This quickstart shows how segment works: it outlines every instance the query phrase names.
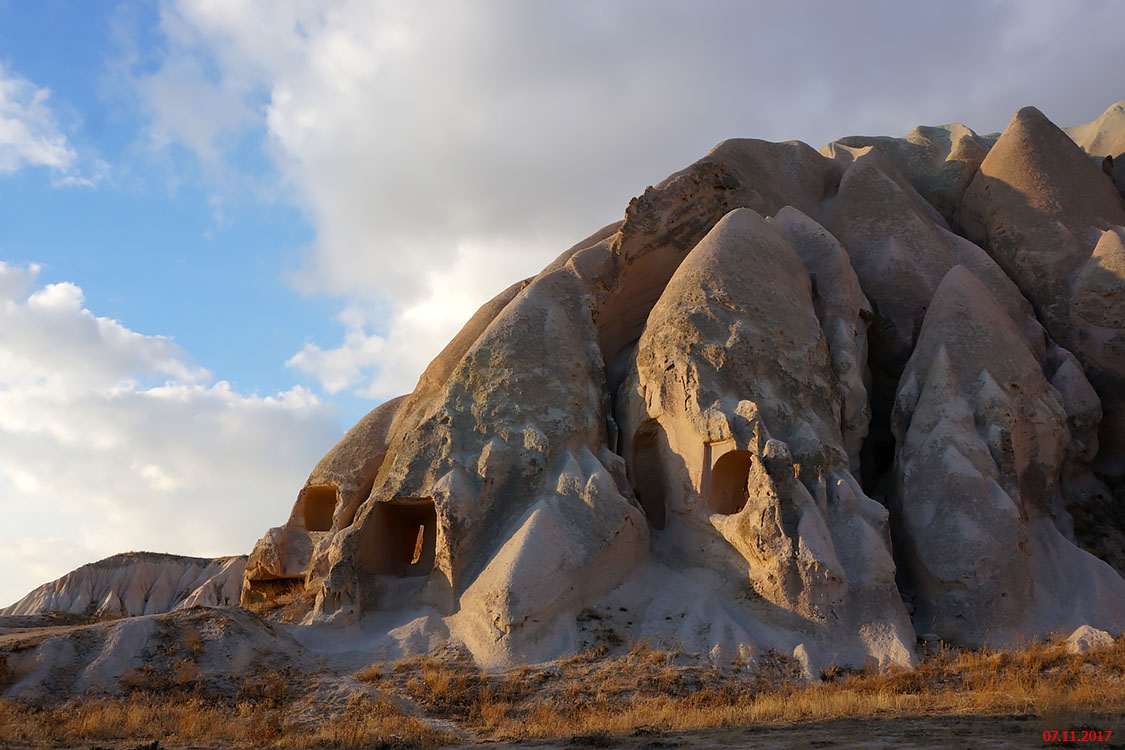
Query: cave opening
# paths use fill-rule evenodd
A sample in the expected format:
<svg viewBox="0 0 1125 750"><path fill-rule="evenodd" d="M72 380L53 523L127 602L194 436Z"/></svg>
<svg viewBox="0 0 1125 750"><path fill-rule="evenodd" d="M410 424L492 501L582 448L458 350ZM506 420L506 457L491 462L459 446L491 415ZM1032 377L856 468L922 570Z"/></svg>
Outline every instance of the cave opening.
<svg viewBox="0 0 1125 750"><path fill-rule="evenodd" d="M331 530L337 499L337 485L315 485L305 488L302 505L304 525L306 530L314 532L321 532Z"/></svg>
<svg viewBox="0 0 1125 750"><path fill-rule="evenodd" d="M744 450L735 450L722 454L711 469L708 507L714 512L727 515L736 514L744 508L748 500L748 481L752 458L751 452Z"/></svg>
<svg viewBox="0 0 1125 750"><path fill-rule="evenodd" d="M436 509L433 500L428 498L399 498L392 501L376 503L366 522L359 552L359 559L363 568L370 573L403 577L426 576L432 571L436 557Z"/></svg>
<svg viewBox="0 0 1125 750"><path fill-rule="evenodd" d="M650 524L654 529L661 530L665 528L667 519L664 479L658 441L659 428L655 421L650 421L641 427L634 436L632 443L632 462L630 467L633 490Z"/></svg>
<svg viewBox="0 0 1125 750"><path fill-rule="evenodd" d="M871 384L869 399L871 414L868 432L861 446L859 481L865 494L887 506L894 491L894 465L896 450L896 441L891 428L891 418L901 372L890 372L877 361L870 358Z"/></svg>

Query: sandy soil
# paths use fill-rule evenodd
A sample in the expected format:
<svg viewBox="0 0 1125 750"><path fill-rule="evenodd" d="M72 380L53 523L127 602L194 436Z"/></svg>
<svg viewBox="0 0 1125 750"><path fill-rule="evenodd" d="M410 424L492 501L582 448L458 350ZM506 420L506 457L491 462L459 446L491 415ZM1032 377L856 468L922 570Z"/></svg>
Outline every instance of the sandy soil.
<svg viewBox="0 0 1125 750"><path fill-rule="evenodd" d="M626 750L655 750L659 748L680 748L684 750L714 750L740 748L759 750L795 750L809 748L824 748L866 750L935 750L951 748L1125 747L1125 736L1117 737L1117 727L1125 728L1125 721L1119 720L1086 729L1114 729L1110 742L1092 743L1044 742L1042 733L1048 724L1036 717L1016 716L994 717L948 717L863 720L847 720L782 727L754 727L707 730L685 733L639 733L628 737L579 737L561 741L508 743L468 746L496 750L511 748L534 748L538 750L570 750L583 747L608 747ZM1079 729L1074 723L1061 722L1067 726L1050 726L1055 729Z"/></svg>
<svg viewBox="0 0 1125 750"><path fill-rule="evenodd" d="M745 727L678 733L639 730L629 736L590 735L554 740L506 742L449 746L461 750L581 750L585 748L615 748L619 750L721 750L740 748L750 750L803 750L811 748L829 748L837 750L944 750L948 748L1043 748L1054 747L1125 748L1125 724L1125 716L1102 722L1097 726L1064 721L1052 723L1030 716L997 716L993 717L941 717L835 721L783 727ZM72 746L72 750L233 750L234 746L130 743L84 743ZM1089 729L1114 730L1109 742L1044 741L1043 733L1046 728L1073 730ZM24 750L16 746L0 745L9 750ZM388 750L399 747L392 742L385 746Z"/></svg>

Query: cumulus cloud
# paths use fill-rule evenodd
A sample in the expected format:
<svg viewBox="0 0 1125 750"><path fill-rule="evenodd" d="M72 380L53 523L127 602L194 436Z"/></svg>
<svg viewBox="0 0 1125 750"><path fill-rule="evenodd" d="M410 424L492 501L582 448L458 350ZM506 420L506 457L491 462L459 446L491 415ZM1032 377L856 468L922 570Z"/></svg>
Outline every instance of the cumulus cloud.
<svg viewBox="0 0 1125 750"><path fill-rule="evenodd" d="M200 555L244 554L269 525L282 522L307 470L339 435L333 414L314 394L300 387L270 396L242 395L198 366L169 338L141 334L87 309L81 289L72 283L37 284L37 266L18 267L0 262L0 512L5 520L0 540L0 562L6 573L0 584L0 605L11 603L30 589L79 565L117 552L140 549Z"/></svg>
<svg viewBox="0 0 1125 750"><path fill-rule="evenodd" d="M352 0L305 2L169 0L161 21L170 42L166 63L145 82L163 133L192 125L161 104L160 94L182 89L183 70L207 71L192 83L212 90L193 97L196 118L213 131L178 135L207 159L212 144L250 122L264 130L266 147L317 232L314 250L290 277L307 292L340 295L346 306L375 306L385 314L362 326L346 326L343 343L311 342L290 361L332 390L350 388L385 397L410 388L420 366L479 303L594 229L621 216L628 199L729 136L806 140L814 145L854 133L904 134L915 125L958 119L984 131L1000 128L1018 107L1032 102L1063 123L1089 120L1125 90L1125 66L1117 33L1125 8L1110 2L1053 3L994 0L922 5L860 0L843 9L817 2L767 3L580 0L566 4L513 1L411 3Z"/></svg>
<svg viewBox="0 0 1125 750"><path fill-rule="evenodd" d="M48 167L59 172L66 172L71 168L77 158L66 137L59 129L48 103L51 92L7 71L0 63L0 174L11 174L26 166Z"/></svg>
<svg viewBox="0 0 1125 750"><path fill-rule="evenodd" d="M348 308L338 318L348 327L343 345L326 351L316 344L309 342L296 354L287 361L286 365L300 370L314 377L328 394L334 394L357 383L361 378L364 370L378 365L384 354L386 339L368 332L363 314L354 308Z"/></svg>
<svg viewBox="0 0 1125 750"><path fill-rule="evenodd" d="M286 364L313 376L327 392L332 393L351 387L361 397L382 400L410 391L425 367L484 301L521 278L529 277L539 270L543 259L536 255L520 255L520 247L512 247L504 240L498 239L482 246L462 242L449 264L424 271L423 294L390 310L353 305L345 309L337 318L347 329L341 346L326 349L309 342ZM497 267L505 270L504 276L497 273Z"/></svg>
<svg viewBox="0 0 1125 750"><path fill-rule="evenodd" d="M109 174L109 164L91 154L79 155L59 125L49 103L51 93L7 69L0 62L0 176L11 175L27 167L42 167L51 170L55 187L92 187L106 179Z"/></svg>

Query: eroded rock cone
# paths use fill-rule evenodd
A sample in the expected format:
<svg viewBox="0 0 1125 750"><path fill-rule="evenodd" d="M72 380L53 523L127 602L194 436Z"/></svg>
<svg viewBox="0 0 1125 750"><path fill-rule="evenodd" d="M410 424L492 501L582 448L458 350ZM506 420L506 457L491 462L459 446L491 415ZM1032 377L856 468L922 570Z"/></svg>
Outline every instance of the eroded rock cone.
<svg viewBox="0 0 1125 750"><path fill-rule="evenodd" d="M1062 398L1044 377L1038 359L1026 347L1017 328L981 282L969 270L957 265L946 274L931 303L917 345L903 376L895 406L894 427L899 446L896 462L898 489L895 499L901 577L914 596L916 626L952 642L995 645L1016 642L1058 629L1069 631L1085 623L1119 632L1125 625L1125 581L1108 564L1074 545L1060 483L1069 438Z"/></svg>
<svg viewBox="0 0 1125 750"><path fill-rule="evenodd" d="M1121 523L1112 513L1120 486L1102 484L1091 466L1111 467L1125 442L1121 412L1125 210L1103 167L1036 111L1022 109L1002 135L981 137L961 125L918 129L903 139L850 137L816 152L804 144L730 140L631 201L624 218L568 249L537 276L513 285L480 309L423 374L414 392L374 410L314 469L286 524L270 531L250 556L242 598L268 602L296 582L307 596L307 623L364 623L388 658L450 641L467 646L482 665L551 659L597 642L612 646L642 639L750 663L769 649L795 657L810 676L827 664L913 663L913 628L959 643L1007 643L1085 624L1121 633L1124 588ZM1113 148L1117 120L1108 116L1073 137L1094 149Z"/></svg>
<svg viewBox="0 0 1125 750"><path fill-rule="evenodd" d="M1120 194L1125 198L1125 101L1119 101L1111 106L1096 119L1085 124L1063 129L1087 154L1095 159L1097 164L1105 173L1113 178Z"/></svg>
<svg viewBox="0 0 1125 750"><path fill-rule="evenodd" d="M238 604L247 557L200 558L149 552L122 553L78 568L58 579L40 586L9 607L0 608L0 617L61 613L99 618L130 617L163 613L200 606L212 607Z"/></svg>
<svg viewBox="0 0 1125 750"><path fill-rule="evenodd" d="M1103 402L1099 463L1102 471L1121 476L1125 471L1125 342L1120 328L1104 325L1116 317L1095 313L1096 323L1073 312L1072 299L1083 290L1081 280L1085 266L1100 267L1102 259L1092 256L1105 231L1125 225L1125 210L1110 178L1063 132L1032 106L1018 111L984 161L962 200L959 213L968 238L981 244L1019 286L1053 339L1076 355ZM1116 289L1100 306L1117 310L1125 304L1119 285L1109 282Z"/></svg>
<svg viewBox="0 0 1125 750"><path fill-rule="evenodd" d="M884 507L864 496L850 471L841 416L846 411L837 373L855 371L861 344L834 352L843 366L834 368L828 340L816 315L808 272L785 231L748 208L728 213L692 251L666 287L638 344L635 369L623 384L618 411L623 437L622 447L641 502L659 527L674 526L657 550L688 565L704 562L690 552L701 546L717 548L708 564L747 580L749 591L780 609L771 625L796 629L821 627L834 635L817 639L855 664L870 655L882 662L910 662L912 631L895 585ZM818 283L835 306L834 328L845 320L853 340L864 338L860 316L867 303L854 280L845 273L838 293L830 276ZM817 267L840 261L838 252L812 220L790 209L778 217ZM713 544L717 532L730 546ZM861 379L848 384L862 391Z"/></svg>
<svg viewBox="0 0 1125 750"><path fill-rule="evenodd" d="M872 148L882 153L925 199L948 221L953 219L962 194L969 185L986 155L996 139L996 135L980 136L962 124L950 124L935 127L919 126L903 138L850 136L828 144L821 149L821 153L842 165L850 164L859 156Z"/></svg>

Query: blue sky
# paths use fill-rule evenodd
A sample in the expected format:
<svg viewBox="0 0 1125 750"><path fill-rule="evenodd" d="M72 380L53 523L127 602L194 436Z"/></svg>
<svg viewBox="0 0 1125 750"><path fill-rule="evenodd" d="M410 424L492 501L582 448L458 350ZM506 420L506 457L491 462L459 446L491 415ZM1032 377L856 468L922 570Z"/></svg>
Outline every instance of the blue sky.
<svg viewBox="0 0 1125 750"><path fill-rule="evenodd" d="M999 131L1018 107L1033 103L1061 126L1089 121L1125 95L1124 5L1113 0L981 0L928 4L859 0L851 3L639 0L382 2L375 0L163 0L156 3L0 0L0 511L10 522L0 529L0 605L78 565L128 548L206 555L245 553L268 527L282 523L308 471L349 425L382 400L410 390L422 369L479 304L622 213L630 198L730 136L804 140L814 146L850 134L904 134L916 125L960 121L981 132Z"/></svg>
<svg viewBox="0 0 1125 750"><path fill-rule="evenodd" d="M191 150L175 143L153 148L143 104L121 74L140 75L158 69L161 40L158 7L147 4L69 3L51 1L40 3L0 3L0 65L50 91L49 102L76 156L73 174L96 181L95 186L56 187L60 175L49 170L24 169L0 181L0 217L4 259L11 263L39 262L42 282L71 281L83 288L90 308L146 334L169 333L198 362L244 390L267 393L288 388L308 379L280 366L308 340L337 336L332 299L297 293L285 280L285 273L309 247L315 232L283 190L272 186L264 196L251 193L254 183L276 185L280 178L262 148L262 127L231 138L220 171L200 163ZM347 427L370 406L348 402L340 410L341 425ZM137 60L129 60L131 44L143 50Z"/></svg>

